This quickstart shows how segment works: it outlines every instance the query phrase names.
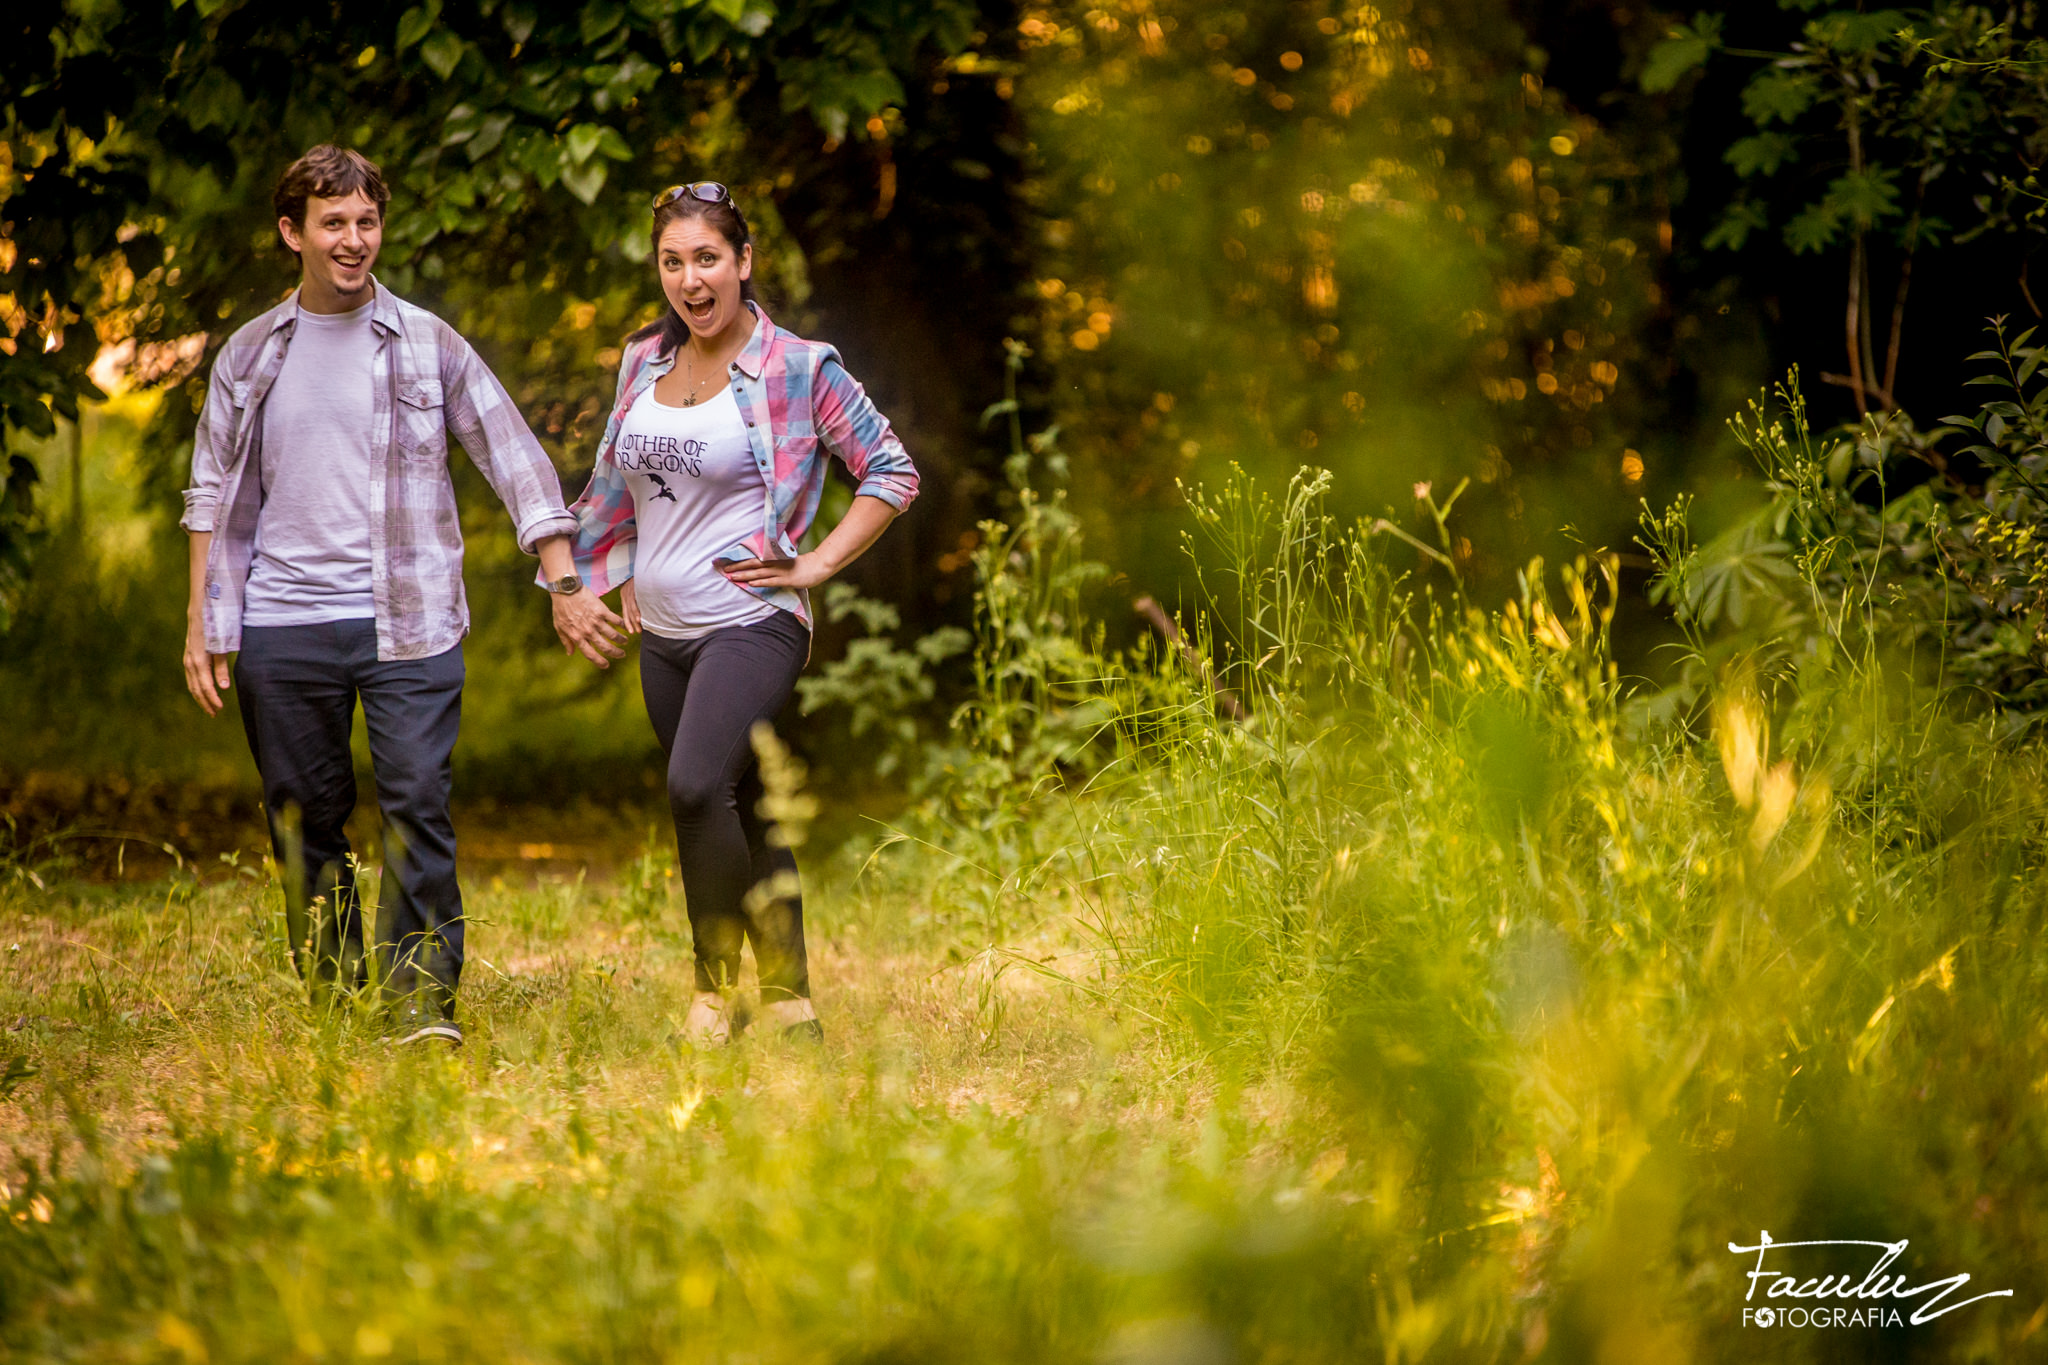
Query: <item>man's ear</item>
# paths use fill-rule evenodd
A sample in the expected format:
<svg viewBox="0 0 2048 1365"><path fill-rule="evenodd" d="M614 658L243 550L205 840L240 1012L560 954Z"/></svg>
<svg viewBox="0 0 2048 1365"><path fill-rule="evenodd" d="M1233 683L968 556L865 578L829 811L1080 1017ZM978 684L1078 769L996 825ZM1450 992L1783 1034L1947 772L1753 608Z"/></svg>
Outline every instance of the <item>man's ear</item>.
<svg viewBox="0 0 2048 1365"><path fill-rule="evenodd" d="M301 236L298 224L288 217L280 217L277 224L281 237L288 248L295 254L300 254L302 250Z"/></svg>

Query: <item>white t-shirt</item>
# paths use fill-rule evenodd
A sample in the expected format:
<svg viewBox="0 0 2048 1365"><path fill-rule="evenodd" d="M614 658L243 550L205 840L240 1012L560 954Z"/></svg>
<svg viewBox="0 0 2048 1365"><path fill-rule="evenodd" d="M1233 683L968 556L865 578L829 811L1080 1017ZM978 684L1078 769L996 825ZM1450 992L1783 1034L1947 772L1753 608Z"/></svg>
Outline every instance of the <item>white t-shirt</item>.
<svg viewBox="0 0 2048 1365"><path fill-rule="evenodd" d="M727 579L713 564L713 558L763 527L765 485L754 460L734 393L728 385L694 407L673 407L657 401L651 384L635 401L620 429L613 457L634 497L638 542L635 559L636 592L644 630L667 638L693 639L719 629L763 620L778 610Z"/></svg>
<svg viewBox="0 0 2048 1365"><path fill-rule="evenodd" d="M373 310L367 303L341 315L299 312L285 360L266 398L262 415L261 482L263 495L243 613L244 624L258 626L302 625L375 617L370 529L376 338L371 325Z"/></svg>

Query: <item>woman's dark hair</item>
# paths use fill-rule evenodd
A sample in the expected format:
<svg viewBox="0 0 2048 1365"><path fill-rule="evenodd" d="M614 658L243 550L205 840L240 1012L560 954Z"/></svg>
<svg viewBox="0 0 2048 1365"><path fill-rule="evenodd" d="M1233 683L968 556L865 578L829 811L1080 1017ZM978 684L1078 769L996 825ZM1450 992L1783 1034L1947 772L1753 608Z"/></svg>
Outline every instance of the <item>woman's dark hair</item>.
<svg viewBox="0 0 2048 1365"><path fill-rule="evenodd" d="M688 193L673 197L654 210L651 235L654 251L658 255L663 234L671 224L693 218L703 218L727 240L737 257L751 244L751 235L745 219L730 196L715 202L707 201ZM691 336L687 323L670 303L657 320L631 334L626 340L631 344L658 335L661 353L673 352ZM741 279L740 291L743 302L754 303L757 299L752 279Z"/></svg>

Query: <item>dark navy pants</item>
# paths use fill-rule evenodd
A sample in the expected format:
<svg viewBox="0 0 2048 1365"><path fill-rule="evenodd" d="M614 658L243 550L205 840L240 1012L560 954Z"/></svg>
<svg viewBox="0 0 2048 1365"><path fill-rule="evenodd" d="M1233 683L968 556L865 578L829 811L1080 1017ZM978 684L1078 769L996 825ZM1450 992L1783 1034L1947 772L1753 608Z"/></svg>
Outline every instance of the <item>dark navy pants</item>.
<svg viewBox="0 0 2048 1365"><path fill-rule="evenodd" d="M650 721L668 757L667 784L694 947L696 989L713 990L737 983L744 941L753 945L763 1001L808 997L810 992L796 861L791 850L769 842L770 823L756 809L764 793L749 733L755 721L772 720L789 699L809 653L810 633L797 617L780 609L758 623L721 629L689 641L642 634L641 675ZM766 894L780 876L787 894Z"/></svg>
<svg viewBox="0 0 2048 1365"><path fill-rule="evenodd" d="M463 910L456 877L454 832L449 812L452 752L458 734L464 665L460 646L426 659L378 662L375 621L362 619L307 626L245 627L235 671L240 710L259 773L276 855L285 872L287 926L294 963L317 999L336 986L361 986L368 976L354 856L344 830L357 796L350 742L355 703L362 701L383 824L384 875L375 950L387 995L395 1000L416 996L428 1012L451 1017L463 958Z"/></svg>

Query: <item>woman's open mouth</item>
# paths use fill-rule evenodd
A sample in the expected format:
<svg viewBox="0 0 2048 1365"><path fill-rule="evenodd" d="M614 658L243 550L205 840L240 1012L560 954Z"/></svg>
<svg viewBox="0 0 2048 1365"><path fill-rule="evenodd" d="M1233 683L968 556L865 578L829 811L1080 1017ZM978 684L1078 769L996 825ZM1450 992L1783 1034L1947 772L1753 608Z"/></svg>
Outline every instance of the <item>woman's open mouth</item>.
<svg viewBox="0 0 2048 1365"><path fill-rule="evenodd" d="M716 306L716 298L714 296L697 302L685 301L685 307L688 314L693 320L704 322L709 320Z"/></svg>

